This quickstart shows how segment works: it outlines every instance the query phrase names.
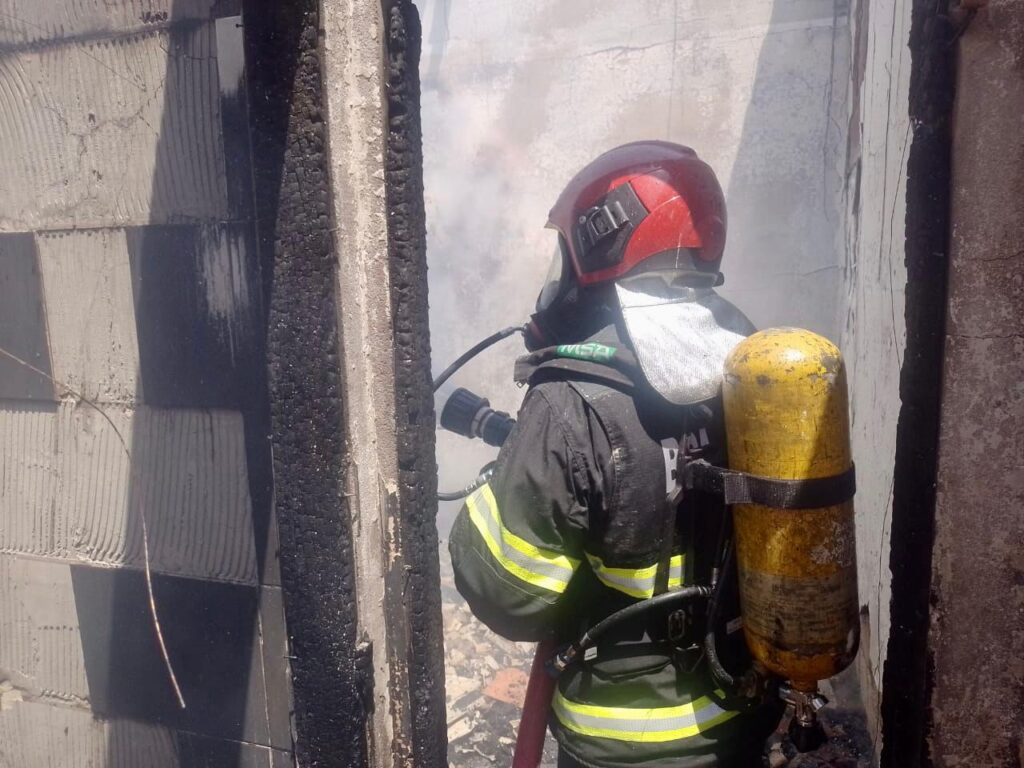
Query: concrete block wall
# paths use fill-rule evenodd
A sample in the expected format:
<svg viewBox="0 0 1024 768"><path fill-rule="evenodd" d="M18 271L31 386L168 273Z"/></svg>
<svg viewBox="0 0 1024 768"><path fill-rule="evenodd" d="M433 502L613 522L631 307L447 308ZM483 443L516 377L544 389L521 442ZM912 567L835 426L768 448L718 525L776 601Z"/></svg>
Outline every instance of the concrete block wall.
<svg viewBox="0 0 1024 768"><path fill-rule="evenodd" d="M240 3L222 0L0 1L0 349L0 553L0 767L291 765L290 700L284 615L271 506L263 343L263 285L255 242ZM155 632L145 571L147 560L163 639L186 707L180 707Z"/></svg>

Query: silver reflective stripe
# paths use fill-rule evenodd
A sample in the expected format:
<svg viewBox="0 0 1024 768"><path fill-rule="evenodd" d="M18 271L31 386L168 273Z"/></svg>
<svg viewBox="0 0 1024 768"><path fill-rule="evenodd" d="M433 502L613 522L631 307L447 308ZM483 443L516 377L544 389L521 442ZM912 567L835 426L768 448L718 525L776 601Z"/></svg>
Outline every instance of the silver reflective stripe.
<svg viewBox="0 0 1024 768"><path fill-rule="evenodd" d="M503 569L517 578L530 584L559 594L566 589L579 561L549 550L542 549L519 537L504 526L497 503L488 483L468 497L466 504L471 521L483 540L489 552Z"/></svg>
<svg viewBox="0 0 1024 768"><path fill-rule="evenodd" d="M603 707L576 703L565 698L560 692L556 692L553 702L553 709L560 723L567 729L586 736L632 742L649 743L686 739L703 733L735 716L738 712L722 708L706 695L689 703L670 707L646 708Z"/></svg>
<svg viewBox="0 0 1024 768"><path fill-rule="evenodd" d="M657 564L636 568L623 568L607 566L598 556L587 554L588 561L596 577L606 586L634 597L643 599L653 596L657 569ZM682 586L683 578L684 556L680 554L672 557L670 563L668 585L670 589Z"/></svg>

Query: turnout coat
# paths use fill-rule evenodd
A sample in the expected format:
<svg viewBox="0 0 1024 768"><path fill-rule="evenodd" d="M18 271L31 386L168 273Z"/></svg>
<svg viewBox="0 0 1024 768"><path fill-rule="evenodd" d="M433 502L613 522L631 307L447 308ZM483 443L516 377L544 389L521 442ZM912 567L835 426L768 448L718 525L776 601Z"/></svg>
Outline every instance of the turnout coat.
<svg viewBox="0 0 1024 768"><path fill-rule="evenodd" d="M515 428L501 450L492 479L468 498L454 523L449 544L457 586L475 614L496 633L513 640L536 641L553 635L565 643L617 609L654 594L659 560L668 557L668 589L708 582L724 528L726 510L717 498L690 493L674 515L672 546L663 548L667 493L674 484L675 451L686 450L721 465L726 458L720 399L685 407L671 405L646 385L624 333L612 324L584 343L542 349L517 361L516 379L529 386ZM699 600L683 612L653 614L615 633L560 675L549 724L561 748L579 763L596 768L700 768L759 765L764 742L782 714L777 703L741 709L731 705L710 677L700 642L705 632L705 603ZM729 669L739 670L750 664L743 641L733 574L718 630L720 654Z"/></svg>

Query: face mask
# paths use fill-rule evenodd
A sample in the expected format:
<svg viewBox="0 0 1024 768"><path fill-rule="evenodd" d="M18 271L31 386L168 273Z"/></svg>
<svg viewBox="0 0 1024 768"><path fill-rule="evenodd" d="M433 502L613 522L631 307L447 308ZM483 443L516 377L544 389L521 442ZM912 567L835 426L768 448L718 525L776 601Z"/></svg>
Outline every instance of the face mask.
<svg viewBox="0 0 1024 768"><path fill-rule="evenodd" d="M611 285L588 289L582 289L574 285L558 301L532 314L524 336L524 342L528 351L532 351L557 344L577 343L585 340L603 327L615 321L617 312Z"/></svg>

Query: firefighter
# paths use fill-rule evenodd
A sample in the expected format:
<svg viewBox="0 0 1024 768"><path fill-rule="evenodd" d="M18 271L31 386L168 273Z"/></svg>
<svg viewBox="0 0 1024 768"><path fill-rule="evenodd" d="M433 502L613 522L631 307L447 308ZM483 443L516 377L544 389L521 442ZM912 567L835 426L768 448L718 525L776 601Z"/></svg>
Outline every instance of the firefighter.
<svg viewBox="0 0 1024 768"><path fill-rule="evenodd" d="M677 508L667 505L678 449L722 465L725 453L720 391L723 361L732 348L755 329L741 311L715 293L726 236L725 198L713 171L689 147L647 140L625 145L601 155L573 178L552 209L548 224L558 235L558 247L526 334L527 355L516 362L515 379L529 386L515 428L501 449L491 481L468 498L453 526L449 545L458 588L477 617L496 633L515 641L569 640L614 611L663 591L710 581L727 514L719 498L690 492ZM760 765L763 744L782 714L776 705L743 706L724 696L710 675L702 644L706 604L696 603L686 610L655 613L617 631L561 674L552 703L550 727L559 745L559 766L682 768ZM735 588L724 596L719 649L724 664L747 665Z"/></svg>

